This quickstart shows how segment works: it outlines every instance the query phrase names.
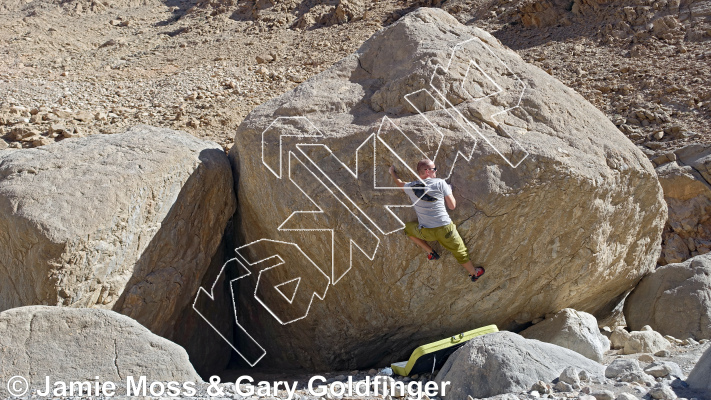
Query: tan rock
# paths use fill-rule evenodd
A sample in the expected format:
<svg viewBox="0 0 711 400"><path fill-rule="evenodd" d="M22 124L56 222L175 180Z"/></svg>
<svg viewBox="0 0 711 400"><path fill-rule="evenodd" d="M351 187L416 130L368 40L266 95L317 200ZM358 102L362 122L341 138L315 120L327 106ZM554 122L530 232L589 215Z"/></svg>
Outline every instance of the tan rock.
<svg viewBox="0 0 711 400"><path fill-rule="evenodd" d="M676 159L672 162L667 163L656 168L668 208L668 218L667 227L663 233L662 256L659 261L662 265L682 262L696 255L708 252L711 248L706 243L711 237L711 219L705 217L711 213L711 146L707 144L696 144L682 148L673 153Z"/></svg>
<svg viewBox="0 0 711 400"><path fill-rule="evenodd" d="M645 330L646 331L635 331L631 332L623 350L623 354L651 353L655 353L662 350L668 349L670 346L669 342L660 334L658 332Z"/></svg>
<svg viewBox="0 0 711 400"><path fill-rule="evenodd" d="M570 309L563 309L552 318L539 323L519 333L524 337L554 344L577 352L594 361L601 362L606 351L610 349L610 341L600 333L596 318L590 314Z"/></svg>
<svg viewBox="0 0 711 400"><path fill-rule="evenodd" d="M610 337L611 344L611 348L616 349L623 349L630 337L630 333L622 327L617 326L613 331Z"/></svg>
<svg viewBox="0 0 711 400"><path fill-rule="evenodd" d="M376 34L355 53L286 94L254 109L238 128L230 157L235 161L241 222L237 228L246 243L267 239L296 243L317 266L312 265L292 245L277 247L267 240L254 243L249 253L266 257L279 252L289 267L276 267L261 275L259 286L265 290L302 276L310 276L309 288L302 277L295 302L272 290L275 311L282 322L303 316L313 297L307 316L295 324L282 324L246 293L253 293L260 267L255 266L251 278L240 281L241 309L253 313L254 321L247 329L267 336L265 364L311 368L350 368L406 359L413 343L420 343L494 322L502 329L514 329L521 314L532 318L569 307L604 318L635 283L653 268L659 255L659 237L667 214L660 187L650 162L597 108L543 71L528 64L485 31L463 25L441 9L419 8ZM360 208L351 214L298 161L308 161L294 143L317 141L328 145L337 157L353 169L356 151L370 134L380 132L382 140L392 140L393 148L411 168L425 153L433 158L439 134L404 97L422 88L437 93L428 84L436 65L447 65L453 44L477 37L461 49L447 74L435 76L434 84L462 116L466 128L441 111L421 92L411 99L446 136L436 162L446 178L459 148L473 151L471 162L458 160L451 181L459 206L451 214L475 262L489 268L475 291L463 270L445 250L439 262L430 262L400 232L401 225L381 205L410 203L399 190L373 191L373 170L360 169L358 182L331 163L320 147L303 150L318 162ZM477 73L461 86L471 58L492 72L506 94L472 101L474 95L496 93L496 86ZM379 147L377 183L393 185L386 171L390 163L406 171L389 150ZM280 116L304 116L325 136L321 139L286 138L280 153L278 136L289 133L316 134L311 125L298 119L273 121ZM520 94L520 86L488 49L527 84L519 111L495 115ZM333 250L327 232L285 230L302 228L335 229L335 264L323 258ZM325 215L297 214L290 224L282 225L296 210L317 210L299 187L324 209ZM275 169L283 161L281 180L262 163L262 133L267 135L265 162ZM359 155L359 166L373 165L372 150ZM353 247L353 267L349 270L351 240L363 250ZM410 210L398 210L405 220L415 219ZM312 296L329 288L322 301ZM402 139L406 134L419 148ZM289 166L296 182L289 181ZM402 179L414 179L405 171Z"/></svg>
<svg viewBox="0 0 711 400"><path fill-rule="evenodd" d="M100 376L102 382L125 382L128 375L134 376L136 380L145 375L147 382L161 381L198 382L202 381L192 366L184 349L177 345L152 333L133 319L108 310L63 308L43 306L28 306L0 312L0 380L6 382L14 375L24 376L33 388L45 388L45 377L50 376L53 381L93 381L93 377ZM5 385L0 385L0 394L4 399L8 394Z"/></svg>
<svg viewBox="0 0 711 400"><path fill-rule="evenodd" d="M550 382L562 375L571 375L572 371L584 371L589 376L597 380L602 379L605 370L604 366L568 349L535 340L525 339L511 332L497 332L472 339L448 358L435 379L436 383L451 382L451 391L447 392L447 398L462 399L469 395L475 398L486 398L506 393L529 391L532 387L549 386L544 382ZM569 391L573 391L568 383L556 387L564 386ZM561 379L558 383L566 383Z"/></svg>
<svg viewBox="0 0 711 400"><path fill-rule="evenodd" d="M698 340L711 337L711 305L708 299L711 298L711 254L698 256L679 264L669 264L659 268L641 280L637 286L626 299L624 310L629 326L634 329L638 329L644 325L650 325L657 331L664 335L670 335L670 341L679 344L684 343L677 338L686 338L691 337Z"/></svg>
<svg viewBox="0 0 711 400"><path fill-rule="evenodd" d="M189 308L220 242L223 232L236 207L229 164L220 145L197 139L187 133L138 125L124 133L109 135L95 135L79 139L62 141L42 148L0 153L0 240L0 292L0 310L35 304L110 309L132 317L155 333L168 338L181 328L176 321L183 311Z"/></svg>

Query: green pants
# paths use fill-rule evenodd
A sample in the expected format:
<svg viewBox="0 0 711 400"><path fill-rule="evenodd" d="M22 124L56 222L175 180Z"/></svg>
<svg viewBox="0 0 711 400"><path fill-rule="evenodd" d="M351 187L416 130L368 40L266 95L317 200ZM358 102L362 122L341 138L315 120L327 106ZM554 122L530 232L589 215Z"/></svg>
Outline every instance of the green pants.
<svg viewBox="0 0 711 400"><path fill-rule="evenodd" d="M456 226L453 222L444 226L433 228L419 228L419 224L417 221L407 222L403 232L409 236L418 238L427 241L437 241L446 249L452 253L458 263L463 264L470 260L468 252L461 237L458 232Z"/></svg>

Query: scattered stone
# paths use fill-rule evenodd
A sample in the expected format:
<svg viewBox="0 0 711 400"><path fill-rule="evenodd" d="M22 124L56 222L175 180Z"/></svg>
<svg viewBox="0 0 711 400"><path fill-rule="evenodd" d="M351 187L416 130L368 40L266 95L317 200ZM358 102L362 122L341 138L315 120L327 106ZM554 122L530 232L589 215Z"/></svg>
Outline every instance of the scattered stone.
<svg viewBox="0 0 711 400"><path fill-rule="evenodd" d="M684 345L693 346L697 345L700 343L698 342L692 338L688 338L684 340L683 340L682 344Z"/></svg>
<svg viewBox="0 0 711 400"><path fill-rule="evenodd" d="M55 142L51 139L47 137L37 137L36 139L32 140L32 147L39 147L47 145L48 145Z"/></svg>
<svg viewBox="0 0 711 400"><path fill-rule="evenodd" d="M79 121L86 122L93 121L94 119L93 115L89 112L85 111L80 111L76 113L75 113L73 117L77 120Z"/></svg>
<svg viewBox="0 0 711 400"><path fill-rule="evenodd" d="M630 337L630 334L624 327L618 326L612 331L610 338L611 346L614 349L623 349Z"/></svg>
<svg viewBox="0 0 711 400"><path fill-rule="evenodd" d="M570 366L565 368L562 372L559 377L559 381L567 383L571 385L571 386L580 385L579 372L575 367Z"/></svg>
<svg viewBox="0 0 711 400"><path fill-rule="evenodd" d="M258 64L263 64L268 63L274 61L274 57L272 55L268 54L262 54L256 56L256 60Z"/></svg>
<svg viewBox="0 0 711 400"><path fill-rule="evenodd" d="M612 391L606 390L600 390L602 391L597 391L590 394L597 400L613 400L615 399L615 395Z"/></svg>
<svg viewBox="0 0 711 400"><path fill-rule="evenodd" d="M259 74L264 76L268 76L270 75L270 71L265 67L263 66L261 66L255 71Z"/></svg>
<svg viewBox="0 0 711 400"><path fill-rule="evenodd" d="M339 4L334 11L335 22L341 24L352 21L356 21L362 19L365 12L365 2L362 0L339 0Z"/></svg>
<svg viewBox="0 0 711 400"><path fill-rule="evenodd" d="M102 48L114 46L125 46L126 44L126 40L122 38L117 38L119 39L111 39L106 41L98 47Z"/></svg>
<svg viewBox="0 0 711 400"><path fill-rule="evenodd" d="M681 340L674 337L670 335L664 335L664 338L674 345L683 345L684 342Z"/></svg>
<svg viewBox="0 0 711 400"><path fill-rule="evenodd" d="M638 359L639 361L647 363L652 363L656 360L649 354L643 354L638 357Z"/></svg>
<svg viewBox="0 0 711 400"><path fill-rule="evenodd" d="M672 389L668 386L664 384L657 384L649 391L649 395L654 399L661 400L673 400L677 398L677 396Z"/></svg>
<svg viewBox="0 0 711 400"><path fill-rule="evenodd" d="M661 350L655 353L654 352L654 356L661 357L668 357L671 355L670 351L666 350Z"/></svg>
<svg viewBox="0 0 711 400"><path fill-rule="evenodd" d="M583 370L580 370L578 375L581 382L586 382L590 381L590 377L587 371Z"/></svg>
<svg viewBox="0 0 711 400"><path fill-rule="evenodd" d="M10 136L12 140L16 140L17 141L26 139L35 136L39 136L40 132L34 129L30 128L26 126L14 126L10 132Z"/></svg>
<svg viewBox="0 0 711 400"><path fill-rule="evenodd" d="M560 381L556 383L554 387L556 391L563 392L570 392L574 391L572 385L562 381Z"/></svg>
<svg viewBox="0 0 711 400"><path fill-rule="evenodd" d="M532 385L531 389L532 391L536 391L542 394L549 394L553 392L553 388L550 384L543 381L538 381Z"/></svg>
<svg viewBox="0 0 711 400"><path fill-rule="evenodd" d="M620 393L615 399L616 400L639 400L639 398L630 393L622 392L624 393Z"/></svg>
<svg viewBox="0 0 711 400"><path fill-rule="evenodd" d="M638 371L643 372L637 360L631 359L624 359L620 358L615 360L606 367L605 372L605 377L613 379L616 378L625 373Z"/></svg>
<svg viewBox="0 0 711 400"><path fill-rule="evenodd" d="M0 138L0 150L3 150L8 148L9 146L9 144L4 140Z"/></svg>
<svg viewBox="0 0 711 400"><path fill-rule="evenodd" d="M684 378L683 374L679 365L673 362L666 361L654 363L643 369L648 374L656 378L663 378L673 376L680 378Z"/></svg>

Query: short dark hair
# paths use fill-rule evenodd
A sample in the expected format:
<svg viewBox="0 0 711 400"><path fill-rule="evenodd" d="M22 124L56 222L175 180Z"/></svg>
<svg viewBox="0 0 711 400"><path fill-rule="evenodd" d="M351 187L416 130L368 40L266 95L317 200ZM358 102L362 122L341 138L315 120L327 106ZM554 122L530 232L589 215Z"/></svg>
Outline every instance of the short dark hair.
<svg viewBox="0 0 711 400"><path fill-rule="evenodd" d="M417 165L417 172L418 174L422 174L428 167L429 169L429 164L433 162L429 159L423 159L419 161Z"/></svg>

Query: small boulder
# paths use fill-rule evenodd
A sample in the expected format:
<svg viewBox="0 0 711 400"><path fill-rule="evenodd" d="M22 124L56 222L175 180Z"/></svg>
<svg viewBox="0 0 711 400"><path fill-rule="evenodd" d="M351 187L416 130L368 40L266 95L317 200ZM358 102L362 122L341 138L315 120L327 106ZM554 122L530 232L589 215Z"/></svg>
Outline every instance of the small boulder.
<svg viewBox="0 0 711 400"><path fill-rule="evenodd" d="M672 353L668 350L661 350L655 353L654 352L654 356L659 357L669 357L671 354Z"/></svg>
<svg viewBox="0 0 711 400"><path fill-rule="evenodd" d="M601 377L604 372L604 366L568 349L547 343L527 339L510 332L497 332L472 339L450 356L436 377L436 382L449 381L452 388L448 395L456 399L470 395L475 398L489 397L505 393L526 391L533 387L537 391L541 389L538 385L539 381L550 382L559 377L562 371L571 366L585 370L590 376Z"/></svg>
<svg viewBox="0 0 711 400"><path fill-rule="evenodd" d="M638 371L643 372L637 360L629 359L624 359L620 358L613 361L605 370L605 377L612 379L616 378L626 373L631 372Z"/></svg>
<svg viewBox="0 0 711 400"><path fill-rule="evenodd" d="M653 378L646 374L641 368L637 360L631 359L616 359L605 369L605 377L617 380L621 382L638 383L642 385L651 384L655 382Z"/></svg>
<svg viewBox="0 0 711 400"><path fill-rule="evenodd" d="M556 391L563 392L570 392L574 391L572 385L562 381L560 381L556 383L554 387Z"/></svg>
<svg viewBox="0 0 711 400"><path fill-rule="evenodd" d="M638 357L638 359L639 361L647 363L652 363L656 360L649 354L643 354Z"/></svg>
<svg viewBox="0 0 711 400"><path fill-rule="evenodd" d="M623 327L617 326L613 331L610 336L611 346L614 349L623 349L630 337L630 333Z"/></svg>
<svg viewBox="0 0 711 400"><path fill-rule="evenodd" d="M624 393L620 393L615 399L616 400L639 400L639 398L630 393L622 392Z"/></svg>
<svg viewBox="0 0 711 400"><path fill-rule="evenodd" d="M521 332L522 336L531 339L535 339L554 344L573 350L597 362L602 361L605 351L610 350L610 341L600 332L596 318L591 314L567 308L558 312L551 318L545 320Z"/></svg>
<svg viewBox="0 0 711 400"><path fill-rule="evenodd" d="M565 368L559 377L559 381L567 383L571 385L571 386L580 385L580 381L579 374L578 370L574 367L570 366Z"/></svg>
<svg viewBox="0 0 711 400"><path fill-rule="evenodd" d="M669 264L657 269L651 274L642 279L638 285L625 300L624 311L627 322L632 329L639 329L644 325L650 325L658 332L678 338L691 338L696 339L711 338L711 301L707 300L711 297L711 253L699 256L678 264Z"/></svg>
<svg viewBox="0 0 711 400"><path fill-rule="evenodd" d="M154 334L131 318L109 310L39 306L27 306L0 312L0 381L5 382L12 376L19 375L26 378L32 388L44 388L45 376L50 376L53 380L66 382L98 376L104 381L121 382L128 375L136 377L145 376L148 382L159 381L182 381L202 382L190 362L186 351L180 346ZM0 385L0 398L6 398L5 385Z"/></svg>
<svg viewBox="0 0 711 400"><path fill-rule="evenodd" d="M553 392L553 388L550 384L543 381L538 381L531 386L531 390L534 391L538 392L540 394L549 394Z"/></svg>
<svg viewBox="0 0 711 400"><path fill-rule="evenodd" d="M623 350L623 354L650 353L655 353L661 350L668 349L671 345L662 335L654 331L644 330L646 331L635 331L630 333L630 337L627 341Z"/></svg>
<svg viewBox="0 0 711 400"><path fill-rule="evenodd" d="M602 390L591 393L591 395L597 400L613 400L615 399L615 395L612 391L608 390Z"/></svg>
<svg viewBox="0 0 711 400"><path fill-rule="evenodd" d="M650 390L649 394L653 399L662 400L673 400L677 398L677 396L673 390L668 385L662 384L658 384Z"/></svg>
<svg viewBox="0 0 711 400"><path fill-rule="evenodd" d="M644 372L656 378L664 378L674 376L683 379L684 377L681 369L678 364L668 361L654 363L644 368Z"/></svg>

